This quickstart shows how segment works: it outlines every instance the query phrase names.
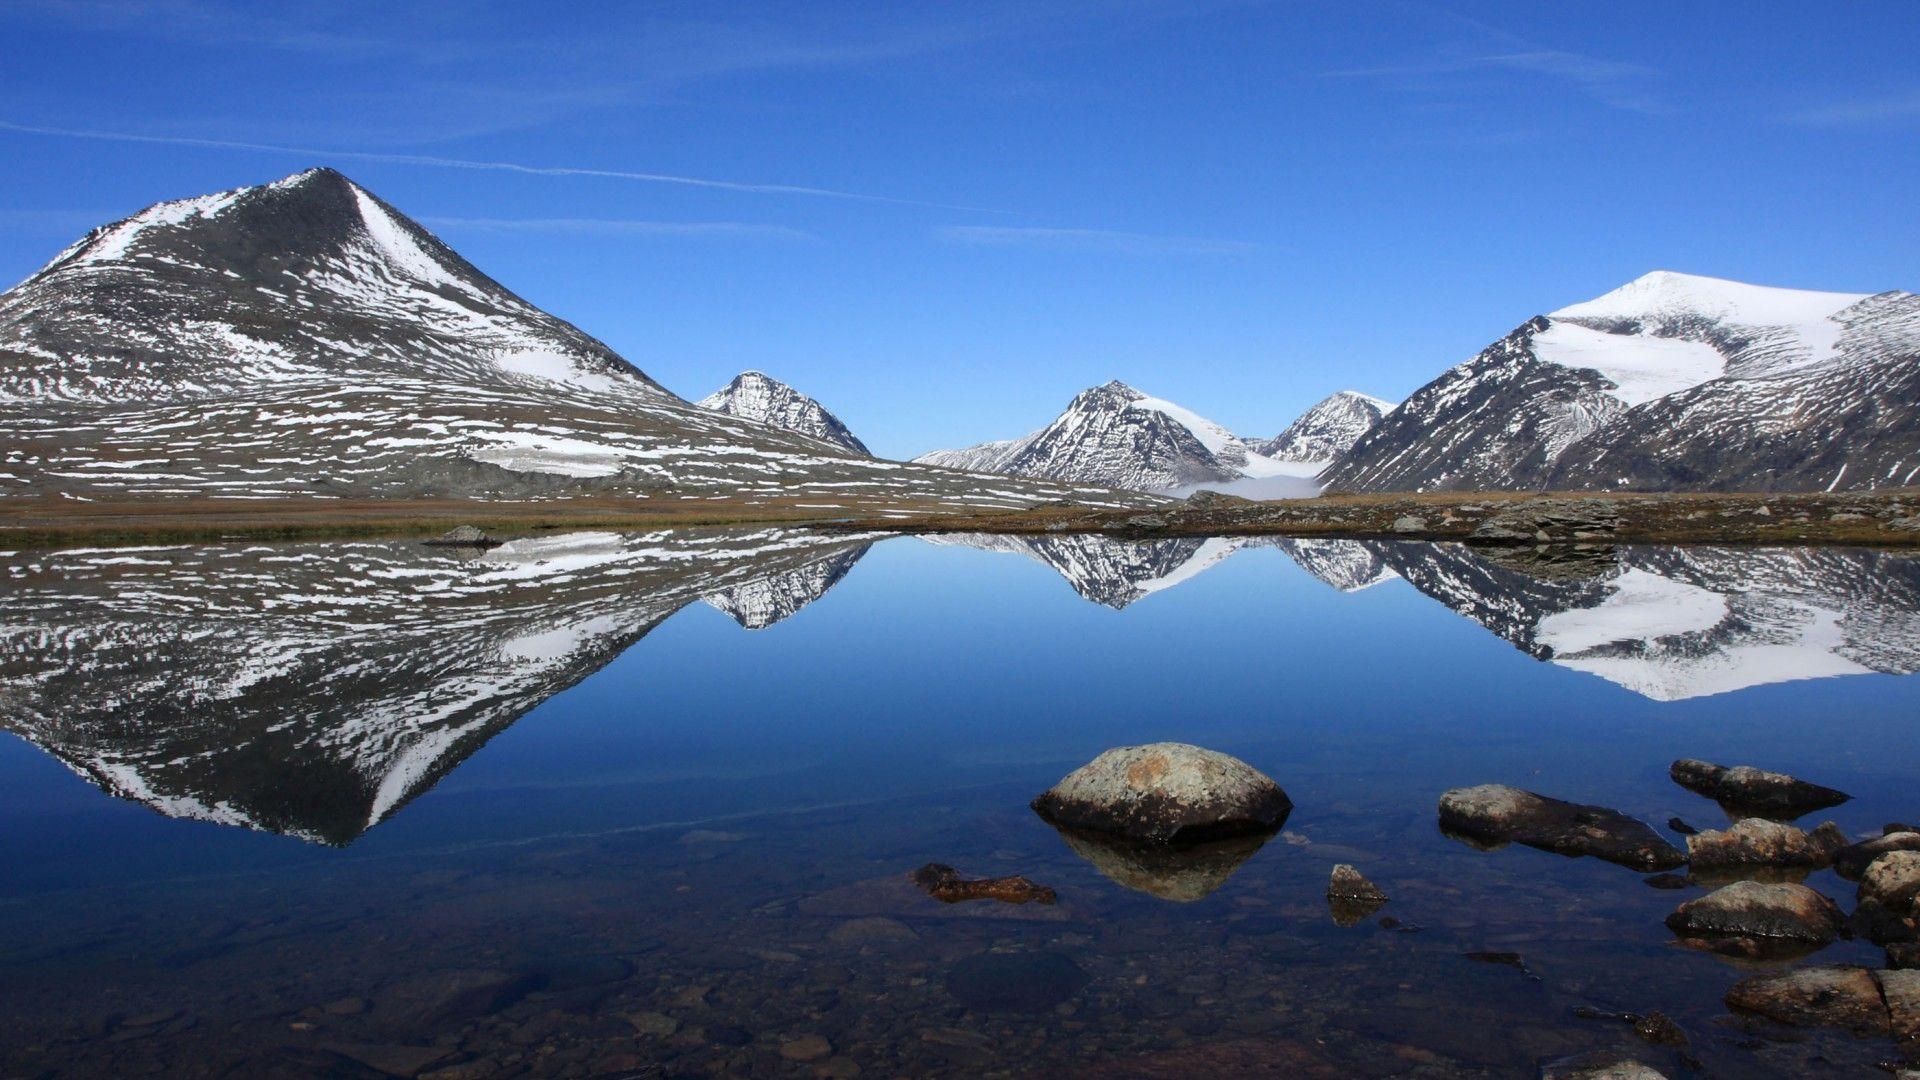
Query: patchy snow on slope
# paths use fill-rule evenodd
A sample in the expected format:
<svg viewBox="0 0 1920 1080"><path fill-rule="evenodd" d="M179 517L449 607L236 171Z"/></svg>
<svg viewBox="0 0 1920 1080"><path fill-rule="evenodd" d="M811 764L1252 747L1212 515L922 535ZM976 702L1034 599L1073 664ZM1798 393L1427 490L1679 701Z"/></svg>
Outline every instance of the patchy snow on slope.
<svg viewBox="0 0 1920 1080"><path fill-rule="evenodd" d="M1634 334L1611 334L1558 320L1533 338L1534 353L1543 361L1566 367L1596 371L1616 385L1611 395L1632 407L1703 383L1725 374L1726 358L1706 343Z"/></svg>
<svg viewBox="0 0 1920 1080"><path fill-rule="evenodd" d="M1713 629L1728 613L1727 601L1717 593L1635 568L1626 571L1610 582L1613 592L1597 607L1559 612L1540 620L1535 639L1554 650L1556 654L1572 653L1624 641L1638 641Z"/></svg>

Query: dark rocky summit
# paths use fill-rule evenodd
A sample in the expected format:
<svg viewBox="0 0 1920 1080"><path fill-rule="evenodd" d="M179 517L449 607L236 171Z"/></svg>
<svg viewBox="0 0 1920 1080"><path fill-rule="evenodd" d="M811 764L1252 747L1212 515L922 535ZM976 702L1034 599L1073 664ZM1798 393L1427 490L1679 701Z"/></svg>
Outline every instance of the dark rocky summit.
<svg viewBox="0 0 1920 1080"><path fill-rule="evenodd" d="M1787 775L1746 766L1729 767L1691 759L1674 761L1669 774L1676 783L1690 791L1713 800L1742 817L1759 817L1790 821L1811 812L1839 805L1852 799L1848 794Z"/></svg>
<svg viewBox="0 0 1920 1080"><path fill-rule="evenodd" d="M1665 920L1668 927L1686 942L1712 951L1755 957L1822 947L1836 940L1845 919L1834 902L1804 885L1789 883L1767 884L1742 880L1682 905Z"/></svg>
<svg viewBox="0 0 1920 1080"><path fill-rule="evenodd" d="M1285 792L1269 777L1234 757L1178 742L1109 749L1034 800L1031 807L1052 825L1155 842L1185 843L1243 835L1272 833L1283 824L1292 806Z"/></svg>
<svg viewBox="0 0 1920 1080"><path fill-rule="evenodd" d="M1687 858L1644 823L1609 808L1569 803L1503 785L1487 785L1448 791L1440 801L1439 816L1442 832L1486 847L1514 843L1569 856L1589 856L1641 870L1666 870L1683 864Z"/></svg>

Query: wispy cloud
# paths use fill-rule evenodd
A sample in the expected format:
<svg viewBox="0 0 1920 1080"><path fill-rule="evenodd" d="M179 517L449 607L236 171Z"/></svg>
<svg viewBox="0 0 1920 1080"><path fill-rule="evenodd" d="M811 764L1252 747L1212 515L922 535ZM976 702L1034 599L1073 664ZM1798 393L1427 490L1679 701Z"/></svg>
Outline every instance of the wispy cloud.
<svg viewBox="0 0 1920 1080"><path fill-rule="evenodd" d="M1400 80L1413 90L1451 89L1444 77L1506 72L1539 76L1560 82L1589 98L1616 109L1645 113L1662 113L1668 108L1652 86L1659 73L1646 66L1561 50L1527 49L1448 60L1323 72L1326 77Z"/></svg>
<svg viewBox="0 0 1920 1080"><path fill-rule="evenodd" d="M1074 251L1134 255L1168 254L1185 255L1241 255L1257 250L1262 246L1251 242L1210 238L1091 229L1027 227L946 226L935 229L935 238L948 243L975 246L1020 247L1059 251Z"/></svg>
<svg viewBox="0 0 1920 1080"><path fill-rule="evenodd" d="M671 221L583 218L538 218L526 219L429 216L420 219L422 223L435 230L475 232L578 235L583 236L726 238L802 241L818 239L813 233L790 227L760 223L727 221Z"/></svg>
<svg viewBox="0 0 1920 1080"><path fill-rule="evenodd" d="M1920 121L1920 89L1904 93L1804 109L1786 114L1782 119L1787 123L1815 127L1872 127Z"/></svg>
<svg viewBox="0 0 1920 1080"><path fill-rule="evenodd" d="M507 172L540 176L598 178L682 186L765 195L813 197L951 210L998 213L989 209L800 185L735 181L647 172L584 167L547 165L397 153L327 149L241 141L40 126L0 121L0 131L61 138L182 146L299 156L316 162L339 161L362 161L435 168Z"/></svg>

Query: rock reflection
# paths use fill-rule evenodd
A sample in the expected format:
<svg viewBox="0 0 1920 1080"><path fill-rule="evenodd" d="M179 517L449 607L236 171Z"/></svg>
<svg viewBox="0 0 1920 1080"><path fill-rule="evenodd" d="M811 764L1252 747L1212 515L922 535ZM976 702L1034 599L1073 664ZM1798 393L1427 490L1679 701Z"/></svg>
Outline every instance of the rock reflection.
<svg viewBox="0 0 1920 1080"><path fill-rule="evenodd" d="M1216 891L1273 837L1279 830L1198 844L1180 845L1129 840L1109 834L1066 828L1056 829L1070 850L1091 864L1101 874L1122 887L1173 902L1186 903L1197 901Z"/></svg>

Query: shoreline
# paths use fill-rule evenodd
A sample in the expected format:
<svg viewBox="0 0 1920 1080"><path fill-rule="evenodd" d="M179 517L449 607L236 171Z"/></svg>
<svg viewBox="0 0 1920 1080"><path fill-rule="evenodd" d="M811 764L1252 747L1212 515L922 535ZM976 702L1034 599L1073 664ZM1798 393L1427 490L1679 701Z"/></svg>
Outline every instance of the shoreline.
<svg viewBox="0 0 1920 1080"><path fill-rule="evenodd" d="M1265 535L1312 539L1416 540L1501 545L1638 543L1685 545L1839 545L1901 548L1920 547L1920 488L1862 493L1764 493L1460 492L1341 495L1261 502L1210 493L1148 509L1102 510L1056 502L1023 510L956 511L951 505L854 500L832 509L790 500L715 499L666 504L616 497L502 503L461 499L250 502L198 500L74 504L43 501L0 502L0 544L25 549L79 541L112 545L154 541L406 538L436 535L458 525L474 525L506 537L553 531L779 525L836 532L1050 534L1102 534L1124 539Z"/></svg>

